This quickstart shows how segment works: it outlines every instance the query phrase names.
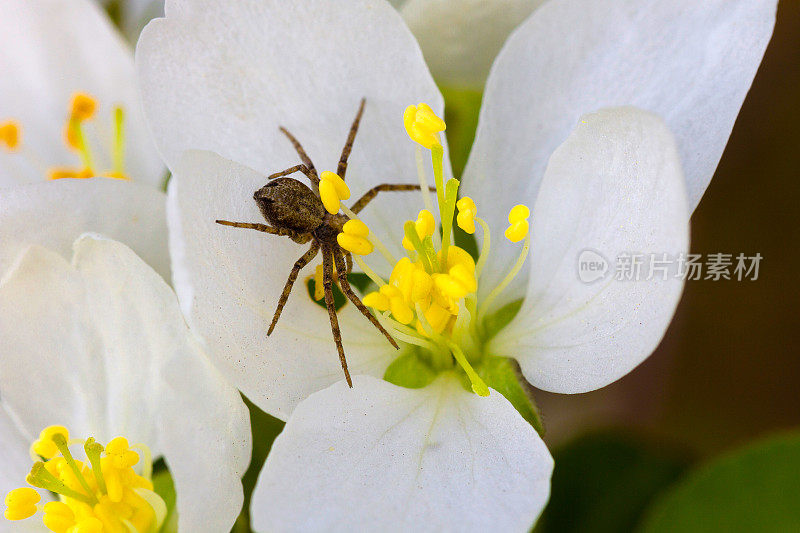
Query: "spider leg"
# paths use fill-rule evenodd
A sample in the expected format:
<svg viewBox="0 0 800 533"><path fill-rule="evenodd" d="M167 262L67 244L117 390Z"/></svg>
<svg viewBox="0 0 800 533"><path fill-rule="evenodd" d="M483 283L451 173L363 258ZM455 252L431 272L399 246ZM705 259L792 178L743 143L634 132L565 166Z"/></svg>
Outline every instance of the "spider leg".
<svg viewBox="0 0 800 533"><path fill-rule="evenodd" d="M293 238L299 235L297 232L286 228L277 228L265 224L255 223L234 222L223 220L215 220L217 224L239 228L252 229L262 232L282 236L287 236Z"/></svg>
<svg viewBox="0 0 800 533"><path fill-rule="evenodd" d="M348 275L352 272L353 266L353 261L352 256L350 252L344 252L344 254L346 261L346 274L349 274Z"/></svg>
<svg viewBox="0 0 800 533"><path fill-rule="evenodd" d="M352 388L352 381L349 373L342 343L342 339L337 317L332 287L333 283L333 252L328 245L323 245L322 249L323 257L323 281L326 305L328 313L334 340L338 351L341 364L348 385Z"/></svg>
<svg viewBox="0 0 800 533"><path fill-rule="evenodd" d="M340 250L333 248L331 251L336 263L336 267L339 274L339 284L343 292L347 297L366 318L387 338L394 348L400 349L396 342L353 291L347 279L347 270L345 266L345 261Z"/></svg>
<svg viewBox="0 0 800 533"><path fill-rule="evenodd" d="M306 253L297 260L292 269L286 282L278 303L267 333L268 337L272 333L278 321L290 294L293 286L302 268L306 266L316 255L319 249L319 246L315 241Z"/></svg>
<svg viewBox="0 0 800 533"><path fill-rule="evenodd" d="M381 192L394 191L413 191L421 189L420 185L410 184L381 184L372 188L354 203L351 209L354 213L358 213ZM434 192L437 190L433 187L429 187L430 192Z"/></svg>
<svg viewBox="0 0 800 533"><path fill-rule="evenodd" d="M266 179L270 180L289 175L295 172L299 171L306 175L312 182L313 180L312 175L310 170L303 164L299 164L301 165L296 165L287 169L270 175Z"/></svg>
<svg viewBox="0 0 800 533"><path fill-rule="evenodd" d="M306 153L299 141L285 128L281 126L280 131L289 139L308 171L307 175L311 182L317 187L318 187L320 181L314 165L310 158Z"/></svg>
<svg viewBox="0 0 800 533"><path fill-rule="evenodd" d="M355 118L352 124L344 147L341 154L337 169L337 173L344 181L347 168L347 163L354 141L364 110L366 99L362 98L360 102L360 105Z"/></svg>

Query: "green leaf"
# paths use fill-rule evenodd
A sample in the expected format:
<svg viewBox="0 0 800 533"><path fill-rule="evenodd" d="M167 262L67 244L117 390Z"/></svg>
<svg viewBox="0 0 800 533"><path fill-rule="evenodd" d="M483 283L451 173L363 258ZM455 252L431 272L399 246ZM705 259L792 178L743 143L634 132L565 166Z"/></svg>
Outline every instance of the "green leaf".
<svg viewBox="0 0 800 533"><path fill-rule="evenodd" d="M454 176L459 178L463 171L475 136L482 99L482 92L470 89L462 89L446 87L440 87L445 100L445 120L447 125L446 134L448 144L449 154Z"/></svg>
<svg viewBox="0 0 800 533"><path fill-rule="evenodd" d="M159 460L154 466L154 472L152 479L154 490L164 501L167 509L167 514L159 533L165 533L177 531L176 495L173 479L163 460Z"/></svg>
<svg viewBox="0 0 800 533"><path fill-rule="evenodd" d="M486 333L486 337L484 343L492 338L501 330L510 323L512 319L516 316L520 309L524 299L518 299L506 305L494 313L485 318L483 328Z"/></svg>
<svg viewBox="0 0 800 533"><path fill-rule="evenodd" d="M418 350L414 349L394 360L385 371L384 380L395 385L407 388L421 388L426 386L432 382L436 377L436 372L424 361L420 358Z"/></svg>
<svg viewBox="0 0 800 533"><path fill-rule="evenodd" d="M551 484L551 498L535 530L538 533L574 533L590 531L594 533L627 533L633 530L650 501L666 487L675 481L685 468L686 460L670 450L636 437L608 432L603 432L585 436L554 451L555 468Z"/></svg>
<svg viewBox="0 0 800 533"><path fill-rule="evenodd" d="M678 532L779 532L800 531L800 432L796 431L761 441L721 457L704 466L694 470L672 489L659 498L649 509L639 531L643 533Z"/></svg>
<svg viewBox="0 0 800 533"><path fill-rule="evenodd" d="M232 533L246 533L251 532L249 512L251 497L259 474L274 441L284 427L284 422L264 412L243 396L245 402L250 412L253 447L251 462L242 480L244 492L244 503L241 513L232 529Z"/></svg>
<svg viewBox="0 0 800 533"><path fill-rule="evenodd" d="M540 435L544 435L544 429L538 409L530 396L520 381L514 362L507 358L494 356L488 356L474 368L478 374L488 386L500 393L509 401L525 420L529 422Z"/></svg>

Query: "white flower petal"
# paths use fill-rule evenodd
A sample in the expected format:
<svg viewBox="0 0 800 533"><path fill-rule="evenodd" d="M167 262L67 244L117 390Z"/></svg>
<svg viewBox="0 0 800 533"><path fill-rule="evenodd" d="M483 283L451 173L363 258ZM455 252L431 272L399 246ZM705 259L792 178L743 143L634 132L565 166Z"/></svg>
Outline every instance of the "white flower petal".
<svg viewBox="0 0 800 533"><path fill-rule="evenodd" d="M34 435L44 426L57 423L68 426L75 434L92 435L103 443L120 434L151 446L156 456L164 454L176 481L181 529L193 531L212 523L212 529L226 530L233 524L242 501L240 478L248 462L250 447L249 416L239 396L206 361L185 325L173 293L162 279L125 246L113 241L86 236L76 241L72 266L58 254L33 245L0 286L0 335L7 350L0 362L0 397L29 433Z"/></svg>
<svg viewBox="0 0 800 533"><path fill-rule="evenodd" d="M503 396L493 390L487 399L466 392L455 378L449 375L420 390L404 389L373 378L358 376L351 391L341 382L304 400L297 408L272 448L253 495L251 514L257 531L528 531L547 501L553 462L543 442Z"/></svg>
<svg viewBox="0 0 800 533"><path fill-rule="evenodd" d="M614 266L619 254L668 254L669 258L688 251L688 216L684 182L674 138L661 119L647 112L633 108L615 108L584 116L570 137L552 154L532 214L530 283L524 303L516 318L491 342L488 352L517 358L526 378L537 387L554 392L569 393L586 392L609 384L632 370L654 350L668 326L684 285L673 270L666 281L658 274L648 281L648 266L644 264L640 281L617 280ZM578 276L579 258L584 249L601 254L610 268L605 277L586 284ZM589 258L602 262L595 254Z"/></svg>
<svg viewBox="0 0 800 533"><path fill-rule="evenodd" d="M3 450L0 454L0 497L4 497L10 490L25 486L25 478L30 470L31 462L28 452L31 441L23 436L9 415L0 403L0 450Z"/></svg>
<svg viewBox="0 0 800 533"><path fill-rule="evenodd" d="M417 39L432 73L438 82L453 86L482 88L492 63L509 34L545 0L409 0L399 3L398 8Z"/></svg>
<svg viewBox="0 0 800 533"><path fill-rule="evenodd" d="M631 105L660 114L676 136L687 183L690 209L697 205L714 172L774 27L776 0L554 0L546 3L515 31L496 60L486 89L477 135L465 174L464 193L474 197L482 214L496 228L504 226L506 212L519 201L534 202L549 156L565 139L581 115L604 107ZM497 249L489 266L507 264L516 252L509 247Z"/></svg>
<svg viewBox="0 0 800 533"><path fill-rule="evenodd" d="M319 171L335 169L348 132L362 96L368 101L347 169L347 180L355 199L377 183L417 183L415 147L406 134L401 120L406 105L427 102L440 115L443 110L443 101L427 69L418 46L397 12L384 2L376 0L308 0L289 2L281 0L244 0L233 3L173 0L166 4L167 18L153 21L144 30L137 46L137 63L145 106L154 137L170 168L174 170L184 149L209 150L267 175L301 163L296 153L278 128L284 125L302 144ZM363 219L378 236L394 235L387 244L399 252L403 221L414 218L421 207L419 193L385 193L363 212Z"/></svg>
<svg viewBox="0 0 800 533"><path fill-rule="evenodd" d="M0 278L28 245L37 244L56 251L66 258L72 257L72 243L84 232L95 232L125 243L168 281L170 276L165 209L166 195L148 185L103 178L87 179L65 179L28 185L4 190L0 198Z"/></svg>
<svg viewBox="0 0 800 533"><path fill-rule="evenodd" d="M305 280L320 262L319 256L302 271L274 332L269 338L266 332L287 278L294 263L310 246L295 243L288 239L251 230L217 225L215 219L249 222L264 222L251 194L265 183L263 175L211 153L189 151L177 167L169 190L170 246L174 264L174 283L184 311L194 331L203 337L209 350L222 364L223 371L252 401L271 414L286 419L296 404L309 394L340 380L343 376L330 328L327 312L309 298ZM397 352L387 341L350 303L338 312L350 372L380 376Z"/></svg>
<svg viewBox="0 0 800 533"><path fill-rule="evenodd" d="M67 166L80 167L80 161L75 153L68 150L64 140L64 131L72 95L76 92L86 92L95 97L99 104L97 115L88 127L98 173L111 169L112 107L122 104L125 110L126 172L132 179L158 185L164 177L163 167L146 128L134 80L134 68L131 50L118 34L102 10L90 0L27 0L23 2L0 2L0 73L0 121L12 118L21 123L23 148L34 155L47 167ZM0 187L45 180L45 169L27 163L25 155L0 151Z"/></svg>

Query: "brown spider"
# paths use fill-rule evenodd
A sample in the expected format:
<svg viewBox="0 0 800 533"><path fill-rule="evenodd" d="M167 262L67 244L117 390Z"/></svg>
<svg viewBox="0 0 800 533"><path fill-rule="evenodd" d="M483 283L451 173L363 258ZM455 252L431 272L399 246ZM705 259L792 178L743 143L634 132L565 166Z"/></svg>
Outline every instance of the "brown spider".
<svg viewBox="0 0 800 533"><path fill-rule="evenodd" d="M218 224L255 230L281 236L286 236L298 244L312 243L307 252L296 261L288 277L267 334L272 334L300 271L322 250L323 264L323 281L325 300L334 339L347 383L352 388L352 381L349 373L342 343L332 288L334 278L332 269L335 265L341 290L356 307L388 340L395 348L399 349L397 343L362 302L352 289L346 277L352 270L352 255L338 245L337 236L350 218L343 214L332 215L326 211L318 193L320 180L314 165L296 138L281 126L280 131L290 140L303 163L268 176L269 182L254 193L254 199L264 217L270 225L216 220ZM353 204L351 210L357 214L382 191L411 191L420 189L420 185L402 184L381 184L372 188ZM362 99L356 116L352 124L337 167L337 174L344 180L348 160L364 109L366 99ZM303 173L313 185L313 190L296 179L284 177L298 171Z"/></svg>

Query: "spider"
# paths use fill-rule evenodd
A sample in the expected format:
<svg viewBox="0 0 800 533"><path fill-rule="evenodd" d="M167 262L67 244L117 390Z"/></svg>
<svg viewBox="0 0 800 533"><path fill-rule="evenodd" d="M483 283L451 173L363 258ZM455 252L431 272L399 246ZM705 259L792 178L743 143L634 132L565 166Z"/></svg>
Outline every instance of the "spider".
<svg viewBox="0 0 800 533"><path fill-rule="evenodd" d="M299 273L321 250L323 263L323 281L325 302L334 339L347 383L352 389L352 382L345 357L332 288L334 280L333 270L335 265L339 285L343 293L370 322L386 337L393 347L400 349L395 340L373 315L354 292L347 278L353 267L351 253L341 248L336 238L350 217L341 213L332 215L326 211L319 195L320 178L314 165L298 140L284 127L279 129L293 145L302 163L273 174L267 177L268 183L254 193L254 199L264 217L269 224L234 222L223 220L215 220L218 224L240 228L252 229L266 233L287 237L299 244L311 243L310 247L295 263L286 282L267 332L268 336L273 332ZM367 206L380 192L420 190L420 185L404 184L381 184L372 188L352 205L351 210L357 214ZM367 100L362 98L355 118L352 124L337 167L337 174L344 180L347 168L347 163ZM285 177L299 171L308 178L314 189L293 178Z"/></svg>

